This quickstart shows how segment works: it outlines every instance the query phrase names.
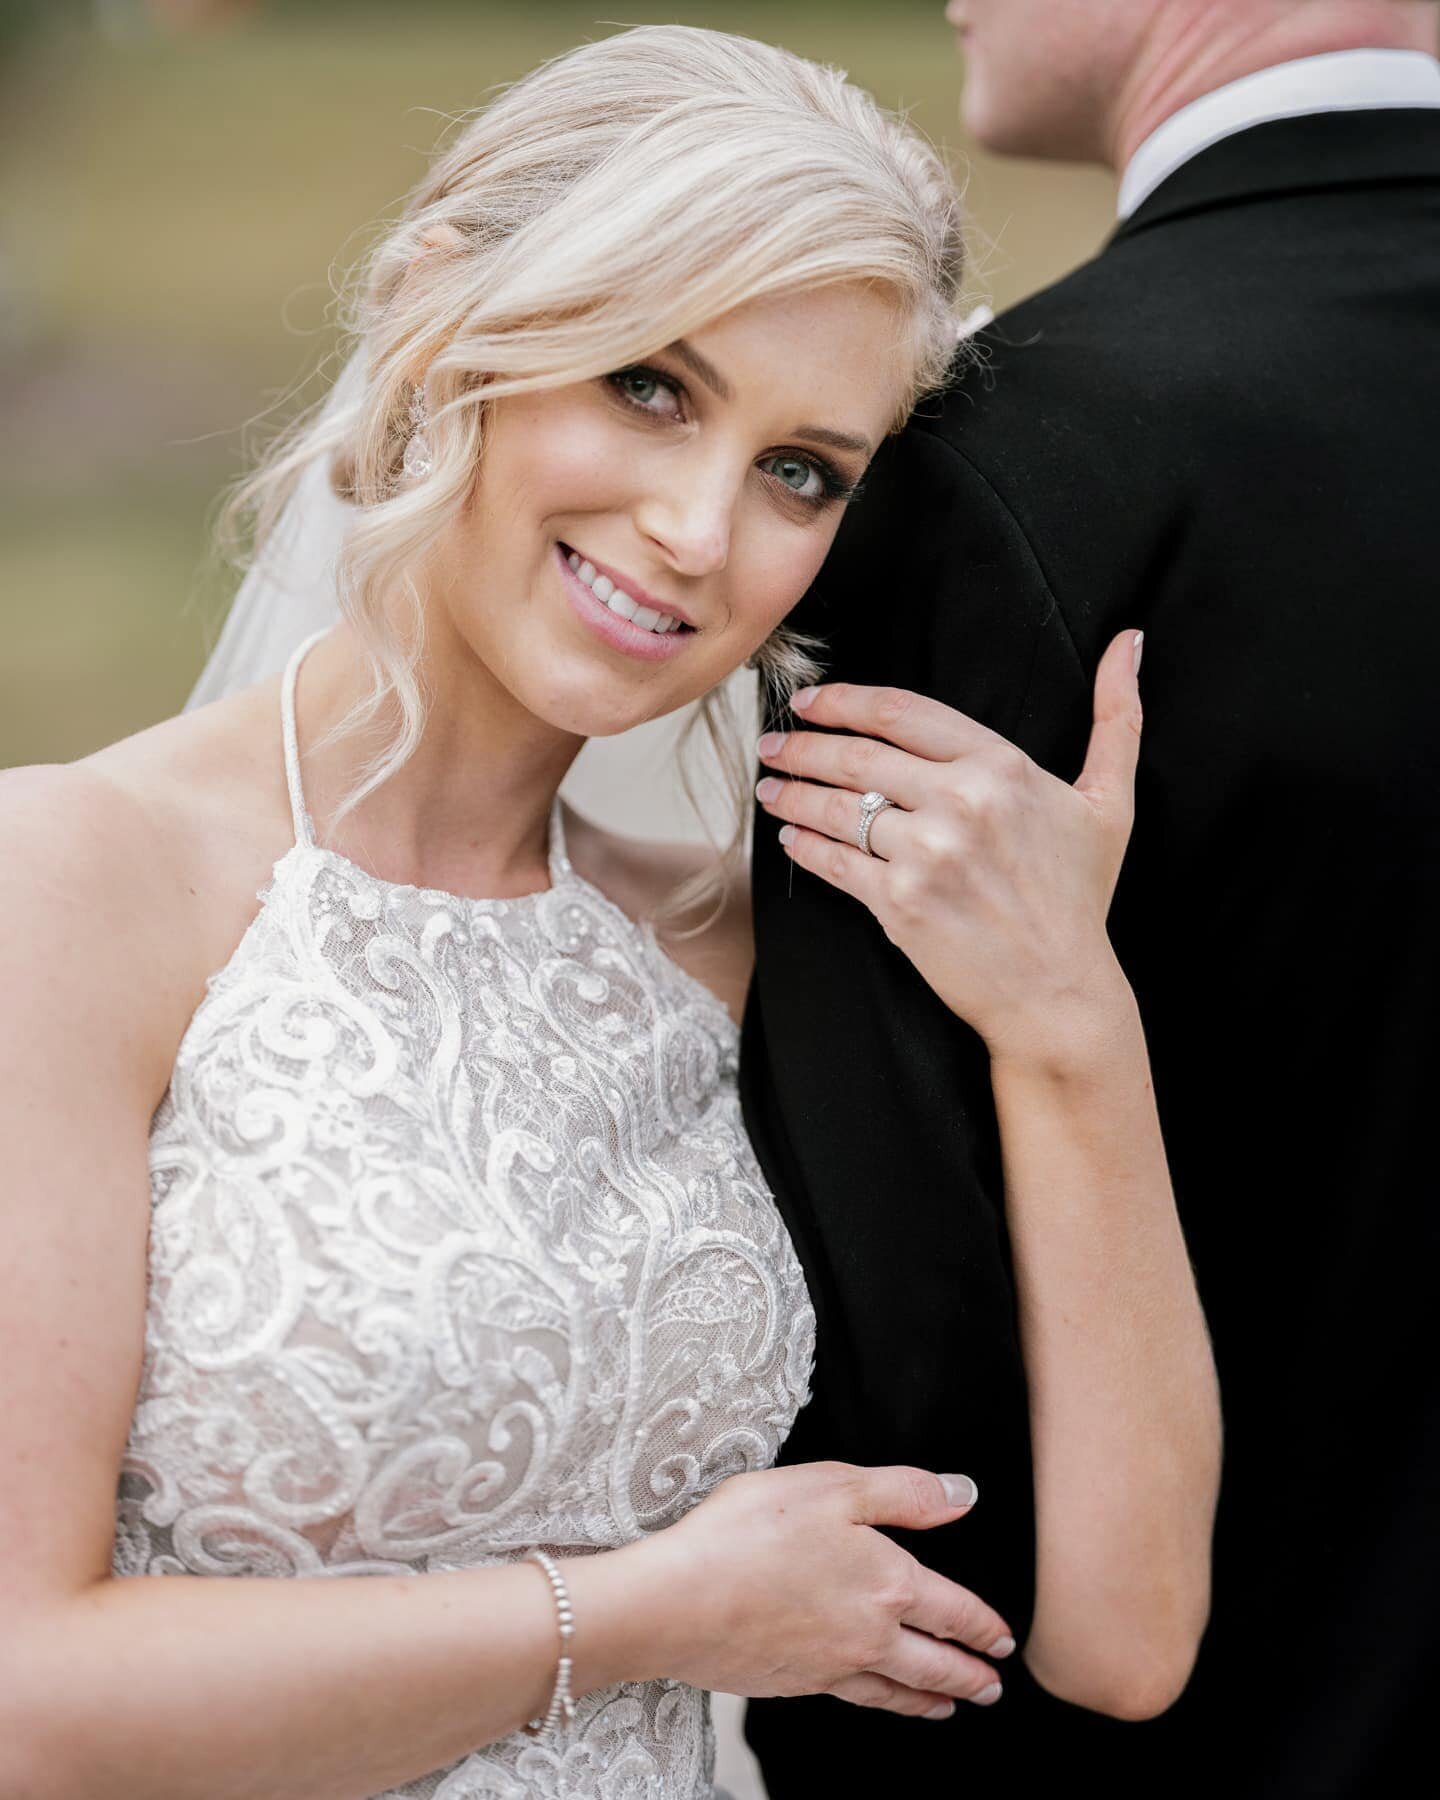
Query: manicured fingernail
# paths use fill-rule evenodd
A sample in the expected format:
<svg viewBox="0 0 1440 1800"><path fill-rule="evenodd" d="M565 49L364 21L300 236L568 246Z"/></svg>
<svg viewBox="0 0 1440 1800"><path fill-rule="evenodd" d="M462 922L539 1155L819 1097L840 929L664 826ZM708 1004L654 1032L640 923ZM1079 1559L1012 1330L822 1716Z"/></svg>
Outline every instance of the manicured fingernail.
<svg viewBox="0 0 1440 1800"><path fill-rule="evenodd" d="M806 687L798 690L792 695L791 704L793 708L803 711L811 705L819 691L817 687Z"/></svg>
<svg viewBox="0 0 1440 1800"><path fill-rule="evenodd" d="M974 1704L989 1705L993 1704L1001 1697L1002 1687L999 1682L995 1682L984 1689L974 1696Z"/></svg>
<svg viewBox="0 0 1440 1800"><path fill-rule="evenodd" d="M779 840L782 845L790 845L793 841L796 834L794 826L788 824L779 831Z"/></svg>
<svg viewBox="0 0 1440 1800"><path fill-rule="evenodd" d="M1134 672L1138 676L1140 670L1143 652L1144 640L1144 632L1137 632L1133 638Z"/></svg>
<svg viewBox="0 0 1440 1800"><path fill-rule="evenodd" d="M777 733L767 733L758 740L757 751L762 758L769 758L776 754L783 748L785 741L785 735Z"/></svg>
<svg viewBox="0 0 1440 1800"><path fill-rule="evenodd" d="M949 1503L953 1506L973 1506L978 1498L978 1486L969 1476L958 1474L941 1474L939 1478Z"/></svg>
<svg viewBox="0 0 1440 1800"><path fill-rule="evenodd" d="M1007 1635L997 1640L989 1649L987 1654L998 1659L1006 1657L1012 1654L1016 1647L1014 1638Z"/></svg>
<svg viewBox="0 0 1440 1800"><path fill-rule="evenodd" d="M761 780L757 785L756 796L761 802L768 803L779 796L782 784L778 779L768 777Z"/></svg>
<svg viewBox="0 0 1440 1800"><path fill-rule="evenodd" d="M955 1711L955 1706L953 1702L942 1702L933 1707L922 1715L925 1719L936 1720L942 1720L952 1717Z"/></svg>

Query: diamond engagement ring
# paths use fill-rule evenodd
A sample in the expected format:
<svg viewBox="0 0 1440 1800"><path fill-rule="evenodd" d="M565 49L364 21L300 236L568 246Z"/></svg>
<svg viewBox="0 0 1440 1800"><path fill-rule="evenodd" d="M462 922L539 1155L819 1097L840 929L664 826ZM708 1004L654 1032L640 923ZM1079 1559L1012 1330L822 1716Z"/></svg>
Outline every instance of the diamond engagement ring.
<svg viewBox="0 0 1440 1800"><path fill-rule="evenodd" d="M871 790L861 796L857 840L858 848L865 854L875 856L870 844L871 829L875 820L881 812L895 803L878 790Z"/></svg>

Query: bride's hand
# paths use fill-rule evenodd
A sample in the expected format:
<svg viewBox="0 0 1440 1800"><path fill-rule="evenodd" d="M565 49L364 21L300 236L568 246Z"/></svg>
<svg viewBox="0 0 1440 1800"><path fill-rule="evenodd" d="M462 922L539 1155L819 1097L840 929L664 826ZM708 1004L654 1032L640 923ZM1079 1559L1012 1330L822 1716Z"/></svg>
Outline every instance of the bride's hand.
<svg viewBox="0 0 1440 1800"><path fill-rule="evenodd" d="M643 1636L658 1674L697 1686L751 1696L828 1693L859 1704L916 1716L948 1717L956 1699L990 1703L1000 1694L996 1671L980 1655L1002 1657L1015 1648L1004 1619L969 1591L925 1567L876 1527L930 1528L962 1519L972 1502L951 1500L939 1476L909 1467L863 1467L825 1461L731 1477L676 1524L616 1553L615 1564L631 1559L626 1580L632 1606L644 1615ZM587 1573L582 1562L572 1566L582 1581Z"/></svg>
<svg viewBox="0 0 1440 1800"><path fill-rule="evenodd" d="M1110 947L1105 923L1131 830L1141 722L1138 676L1140 634L1127 631L1112 641L1097 671L1092 734L1083 771L1073 787L1046 773L1009 742L951 707L903 690L832 683L798 693L793 704L805 721L828 729L767 735L760 743L761 761L795 779L765 778L756 792L767 813L790 822L780 835L794 861L863 902L940 998L983 1037L994 1054L1043 1057L1075 1021L1082 1029L1126 987ZM868 856L857 847L862 795L873 790L894 802L874 817Z"/></svg>

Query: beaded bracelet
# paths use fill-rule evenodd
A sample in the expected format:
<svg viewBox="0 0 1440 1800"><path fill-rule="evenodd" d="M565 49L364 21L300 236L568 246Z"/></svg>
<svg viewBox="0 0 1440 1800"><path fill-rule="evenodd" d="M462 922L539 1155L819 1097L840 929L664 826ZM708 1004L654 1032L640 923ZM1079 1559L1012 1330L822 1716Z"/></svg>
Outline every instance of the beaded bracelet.
<svg viewBox="0 0 1440 1800"><path fill-rule="evenodd" d="M554 1730L562 1718L567 1726L574 1720L576 1707L569 1686L573 1662L568 1650L574 1631L574 1617L567 1586L555 1560L543 1550L528 1551L522 1559L536 1562L547 1577L556 1605L560 1643L560 1651L553 1694L544 1718L529 1721L523 1728L530 1736L541 1737Z"/></svg>

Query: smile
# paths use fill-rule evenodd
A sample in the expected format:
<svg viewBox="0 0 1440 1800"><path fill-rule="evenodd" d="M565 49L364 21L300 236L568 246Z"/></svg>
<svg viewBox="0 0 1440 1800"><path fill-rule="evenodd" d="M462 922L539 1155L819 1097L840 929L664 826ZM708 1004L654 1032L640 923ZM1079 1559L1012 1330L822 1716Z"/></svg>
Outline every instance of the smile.
<svg viewBox="0 0 1440 1800"><path fill-rule="evenodd" d="M613 612L640 628L662 635L681 628L682 622L678 617L638 603L605 575L598 573L594 565L572 550L567 557L568 564L593 594Z"/></svg>
<svg viewBox="0 0 1440 1800"><path fill-rule="evenodd" d="M679 616L638 600L572 547L557 542L557 555L569 598L578 614L608 645L648 660L665 660L680 651L686 640L696 635L695 628Z"/></svg>

